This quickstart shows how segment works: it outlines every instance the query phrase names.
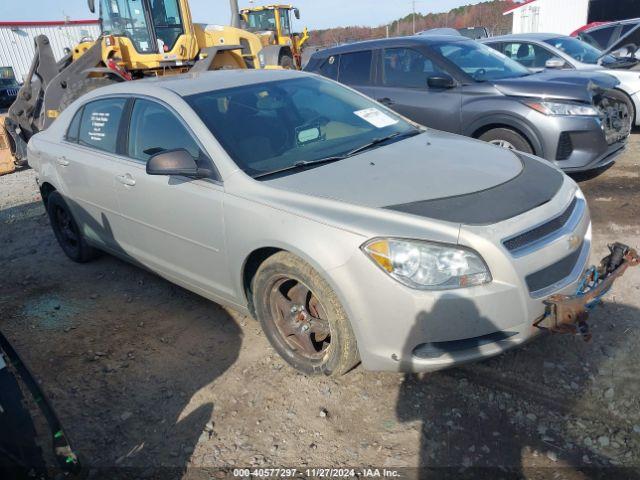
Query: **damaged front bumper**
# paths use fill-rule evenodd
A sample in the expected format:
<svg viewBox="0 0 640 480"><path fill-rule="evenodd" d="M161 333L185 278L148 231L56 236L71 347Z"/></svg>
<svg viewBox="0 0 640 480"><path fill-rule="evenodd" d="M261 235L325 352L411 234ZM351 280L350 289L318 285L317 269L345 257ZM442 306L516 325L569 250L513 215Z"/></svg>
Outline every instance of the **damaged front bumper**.
<svg viewBox="0 0 640 480"><path fill-rule="evenodd" d="M536 328L554 333L580 335L586 341L591 340L592 336L587 322L591 310L600 303L602 298L611 288L616 280L624 274L628 268L640 264L640 258L635 250L621 243L615 243L609 246L610 254L601 261L599 266L589 268L585 273L580 283L579 289L575 295L554 295L545 300L545 314L533 323Z"/></svg>

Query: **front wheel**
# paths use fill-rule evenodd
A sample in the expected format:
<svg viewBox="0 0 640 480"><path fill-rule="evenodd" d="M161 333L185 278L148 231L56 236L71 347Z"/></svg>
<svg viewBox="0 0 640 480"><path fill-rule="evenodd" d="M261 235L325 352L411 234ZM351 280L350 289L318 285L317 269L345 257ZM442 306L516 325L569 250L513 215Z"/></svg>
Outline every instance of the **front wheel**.
<svg viewBox="0 0 640 480"><path fill-rule="evenodd" d="M283 54L282 54L279 60L279 65L284 69L294 69L294 61L292 56L287 53Z"/></svg>
<svg viewBox="0 0 640 480"><path fill-rule="evenodd" d="M525 153L532 154L533 150L526 138L525 138L519 133L511 129L505 128L495 128L486 132L479 137L480 140L511 150L517 150Z"/></svg>
<svg viewBox="0 0 640 480"><path fill-rule="evenodd" d="M257 271L252 284L253 300L257 317L270 343L282 358L299 371L309 375L318 375L339 376L345 374L357 364L359 360L355 337L346 314L335 293L325 280L309 265L299 258L288 252L279 252L266 260Z"/></svg>

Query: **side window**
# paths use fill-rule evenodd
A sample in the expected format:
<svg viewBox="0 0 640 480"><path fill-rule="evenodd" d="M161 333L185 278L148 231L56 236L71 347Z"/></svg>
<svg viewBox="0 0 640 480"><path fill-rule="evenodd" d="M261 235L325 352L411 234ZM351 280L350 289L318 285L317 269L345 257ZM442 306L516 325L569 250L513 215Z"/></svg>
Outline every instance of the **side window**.
<svg viewBox="0 0 640 480"><path fill-rule="evenodd" d="M406 48L394 48L392 49L385 49L383 55L383 73L382 77L383 85L393 87L416 88L426 88L427 84L427 78L435 74L443 72L432 61L421 53L415 50Z"/></svg>
<svg viewBox="0 0 640 480"><path fill-rule="evenodd" d="M66 137L65 137L68 142L77 143L79 138L79 129L83 111L85 107L81 107L76 113L71 122L67 131Z"/></svg>
<svg viewBox="0 0 640 480"><path fill-rule="evenodd" d="M524 43L505 43L503 49L503 53L514 60L529 68L544 68L547 60L555 57L549 50L534 44Z"/></svg>
<svg viewBox="0 0 640 480"><path fill-rule="evenodd" d="M166 150L185 149L197 160L201 160L204 156L198 144L180 120L170 111L160 104L145 100L139 99L134 102L129 129L128 155L133 158L145 162L153 155Z"/></svg>
<svg viewBox="0 0 640 480"><path fill-rule="evenodd" d="M591 31L587 35L591 37L592 40L596 42L600 49L606 49L609 45L612 39L612 36L616 28L615 26L611 27L606 27Z"/></svg>
<svg viewBox="0 0 640 480"><path fill-rule="evenodd" d="M338 74L338 68L340 57L338 56L331 56L326 59L320 68L319 71L320 74L330 79L337 80Z"/></svg>
<svg viewBox="0 0 640 480"><path fill-rule="evenodd" d="M340 55L339 74L338 78L340 82L349 85L359 85L363 86L372 84L371 83L370 75L371 77L372 51L363 51L345 54Z"/></svg>
<svg viewBox="0 0 640 480"><path fill-rule="evenodd" d="M126 99L116 98L100 100L89 103L84 106L84 112L80 123L79 144L99 149L108 152L115 153L118 140L118 133L120 122L126 103Z"/></svg>

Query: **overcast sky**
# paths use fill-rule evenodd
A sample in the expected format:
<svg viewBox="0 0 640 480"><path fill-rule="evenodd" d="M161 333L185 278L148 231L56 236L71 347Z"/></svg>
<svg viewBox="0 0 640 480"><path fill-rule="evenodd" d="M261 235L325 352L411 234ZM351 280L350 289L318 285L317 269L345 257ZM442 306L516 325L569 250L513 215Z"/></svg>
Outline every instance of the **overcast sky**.
<svg viewBox="0 0 640 480"><path fill-rule="evenodd" d="M301 10L302 18L297 26L308 26L310 29L352 25L376 26L390 22L411 12L412 8L412 0L290 0ZM0 0L0 21L61 20L66 16L72 19L82 19L91 18L86 0ZM189 0L195 21L202 23L228 24L230 16L229 0ZM479 3L478 0L416 0L416 10L423 13L447 11L452 8L466 4ZM278 2L257 0L253 4L260 5ZM240 7L247 6L249 1L239 0Z"/></svg>

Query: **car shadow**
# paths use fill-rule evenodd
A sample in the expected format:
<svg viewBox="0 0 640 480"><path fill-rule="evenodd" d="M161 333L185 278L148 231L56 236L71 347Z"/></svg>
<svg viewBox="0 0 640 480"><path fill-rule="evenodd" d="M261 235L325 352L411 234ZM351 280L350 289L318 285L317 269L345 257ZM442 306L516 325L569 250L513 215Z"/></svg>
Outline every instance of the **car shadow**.
<svg viewBox="0 0 640 480"><path fill-rule="evenodd" d="M188 467L198 444L215 438L219 413L215 410L216 382L237 360L242 342L242 332L239 325L224 308L115 257L106 254L87 264L76 264L67 259L55 240L41 203L36 202L0 210L0 241L5 247L0 257L1 284L0 305L0 327L38 379L61 420L66 433L92 478L180 478ZM95 232L112 238L110 225L102 219L87 226Z"/></svg>
<svg viewBox="0 0 640 480"><path fill-rule="evenodd" d="M575 337L543 335L531 343L484 361L430 374L406 373L397 398L396 411L398 421L415 424L420 433L419 464L421 478L525 478L536 473L548 478L550 463L558 468L552 469L562 478L616 478L639 479L639 472L617 467L598 443L598 435L576 432L576 424L588 423L615 430L620 427L618 418L609 414L606 407L585 406L594 382L593 373L598 371L604 362L618 351L628 350L629 337L620 329L605 331L608 356L602 354L598 345L585 344ZM415 344L412 338L424 335L430 320L447 314L451 303L438 302L432 311L419 313L403 353L407 366ZM461 298L458 310L475 323L491 328L493 324L480 313L471 301ZM628 319L631 324L640 314L636 308L618 306L615 315ZM608 320L607 310L615 307L601 306L593 318L594 322ZM476 351L480 347L471 345L470 352Z"/></svg>

